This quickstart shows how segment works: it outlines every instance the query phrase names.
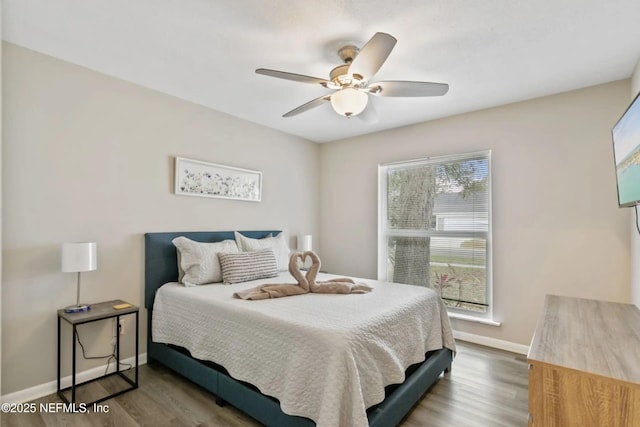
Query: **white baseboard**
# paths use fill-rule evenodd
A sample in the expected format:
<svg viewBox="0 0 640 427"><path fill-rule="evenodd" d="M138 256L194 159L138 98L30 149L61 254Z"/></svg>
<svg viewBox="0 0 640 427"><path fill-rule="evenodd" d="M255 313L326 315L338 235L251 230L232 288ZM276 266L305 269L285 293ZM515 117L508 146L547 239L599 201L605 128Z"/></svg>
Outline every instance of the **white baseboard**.
<svg viewBox="0 0 640 427"><path fill-rule="evenodd" d="M454 330L453 332L454 338L465 341L490 347L525 355L528 353L529 349L528 345L519 344L508 341L487 337L469 333Z"/></svg>
<svg viewBox="0 0 640 427"><path fill-rule="evenodd" d="M57 379L50 382L32 387L27 389L11 393L0 397L1 403L21 403L26 402L52 394L57 391ZM106 364L90 369L76 374L76 383L80 383L86 381L99 377L105 374ZM64 388L71 386L71 375L61 379L61 387ZM147 353L139 354L139 365L144 365L147 361ZM121 364L135 364L135 356L120 361ZM114 372L116 367L112 362L107 373Z"/></svg>

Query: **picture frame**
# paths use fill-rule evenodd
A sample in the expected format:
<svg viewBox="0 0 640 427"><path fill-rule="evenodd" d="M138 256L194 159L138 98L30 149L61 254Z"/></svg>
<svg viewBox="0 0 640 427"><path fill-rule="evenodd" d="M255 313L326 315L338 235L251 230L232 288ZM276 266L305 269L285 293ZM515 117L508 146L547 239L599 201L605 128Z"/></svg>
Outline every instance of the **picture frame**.
<svg viewBox="0 0 640 427"><path fill-rule="evenodd" d="M260 202L262 190L262 173L263 172L179 157L175 157L175 187L174 191L176 195L219 198L246 201Z"/></svg>

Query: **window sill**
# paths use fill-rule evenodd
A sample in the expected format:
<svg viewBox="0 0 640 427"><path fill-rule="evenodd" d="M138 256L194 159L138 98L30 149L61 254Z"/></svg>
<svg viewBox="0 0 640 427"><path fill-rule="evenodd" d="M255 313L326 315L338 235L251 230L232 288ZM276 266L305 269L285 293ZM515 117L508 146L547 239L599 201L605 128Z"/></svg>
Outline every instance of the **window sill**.
<svg viewBox="0 0 640 427"><path fill-rule="evenodd" d="M491 319L481 318L473 316L463 314L459 313L448 312L449 319L455 319L484 324L492 326L497 326L497 327L501 326L501 322L498 322Z"/></svg>

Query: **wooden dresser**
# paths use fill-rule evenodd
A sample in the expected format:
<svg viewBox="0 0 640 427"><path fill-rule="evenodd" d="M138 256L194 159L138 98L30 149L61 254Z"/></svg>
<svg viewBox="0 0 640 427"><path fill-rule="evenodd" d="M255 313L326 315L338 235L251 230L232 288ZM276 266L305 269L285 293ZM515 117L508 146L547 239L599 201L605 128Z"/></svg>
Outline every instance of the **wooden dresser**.
<svg viewBox="0 0 640 427"><path fill-rule="evenodd" d="M529 369L529 426L540 427L565 426L640 426L640 311L633 305L557 296L548 294L528 353Z"/></svg>

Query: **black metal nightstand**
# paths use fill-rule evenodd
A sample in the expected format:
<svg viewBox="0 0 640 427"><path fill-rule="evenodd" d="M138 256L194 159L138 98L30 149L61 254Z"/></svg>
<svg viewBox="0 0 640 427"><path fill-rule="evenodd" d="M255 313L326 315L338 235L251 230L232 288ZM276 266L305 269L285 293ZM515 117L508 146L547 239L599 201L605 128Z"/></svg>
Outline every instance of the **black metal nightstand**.
<svg viewBox="0 0 640 427"><path fill-rule="evenodd" d="M87 406L98 403L137 388L138 382L139 328L139 307L134 305L121 309L114 309L113 305L128 304L121 300L112 300L91 305L91 310L85 312L67 313L62 309L57 312L58 319L57 324L58 335L57 340L57 395L67 404L76 404L76 387L116 374L128 383L130 387L91 402L86 402ZM114 318L119 324L121 316L135 314L135 372L133 381L120 370L120 333L116 332L116 349L115 353L116 363L116 371L81 383L76 385L76 337L78 325ZM73 327L72 342L72 382L70 387L61 389L61 323L62 319ZM71 399L69 400L63 393L71 389Z"/></svg>

